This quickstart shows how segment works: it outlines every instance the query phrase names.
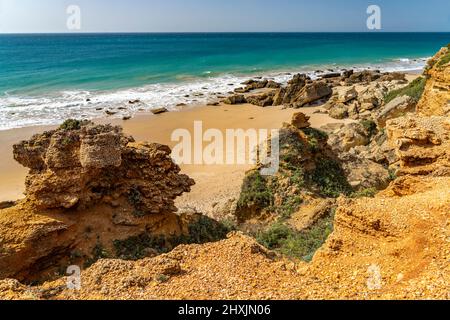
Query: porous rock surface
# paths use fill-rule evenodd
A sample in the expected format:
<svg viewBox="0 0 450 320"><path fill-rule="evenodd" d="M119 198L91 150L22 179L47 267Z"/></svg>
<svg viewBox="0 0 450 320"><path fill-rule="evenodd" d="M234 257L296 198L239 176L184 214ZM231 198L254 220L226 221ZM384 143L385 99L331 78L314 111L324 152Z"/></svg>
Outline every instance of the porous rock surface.
<svg viewBox="0 0 450 320"><path fill-rule="evenodd" d="M141 211L149 213L170 212L176 210L173 200L184 192L188 192L194 183L192 179L179 173L180 169L170 158L171 151L169 147L153 143L137 143L130 137L125 136L119 127L107 125L95 125L89 122L81 124L78 128L68 130L60 129L33 136L29 141L24 141L14 146L14 159L31 170L26 179L26 195L36 206L43 209L70 208L78 207L85 208L98 203L111 203L122 197L136 197Z"/></svg>

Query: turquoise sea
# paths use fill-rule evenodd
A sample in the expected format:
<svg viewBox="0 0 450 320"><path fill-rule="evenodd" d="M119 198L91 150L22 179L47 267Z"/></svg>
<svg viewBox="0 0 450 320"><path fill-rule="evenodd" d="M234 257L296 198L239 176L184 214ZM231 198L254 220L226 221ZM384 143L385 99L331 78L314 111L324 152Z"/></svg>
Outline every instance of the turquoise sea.
<svg viewBox="0 0 450 320"><path fill-rule="evenodd" d="M204 33L190 34L70 34L0 35L0 130L30 125L55 124L68 117L95 118L104 114L104 108L119 106L135 99L140 99L142 103L128 108L127 113L134 113L141 109L150 109L163 106L173 109L179 103L193 104L205 102L215 93L225 93L237 87L242 80L255 76L271 77L278 81L286 81L294 72L306 72L315 77L319 71L338 70L345 68L374 68L390 71L419 70L438 49L450 42L450 33Z"/></svg>

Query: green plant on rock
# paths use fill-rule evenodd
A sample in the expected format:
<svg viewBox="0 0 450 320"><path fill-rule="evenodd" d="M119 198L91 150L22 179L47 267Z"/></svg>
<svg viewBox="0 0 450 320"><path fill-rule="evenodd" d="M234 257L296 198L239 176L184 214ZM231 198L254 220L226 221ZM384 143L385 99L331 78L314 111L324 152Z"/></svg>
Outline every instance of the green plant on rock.
<svg viewBox="0 0 450 320"><path fill-rule="evenodd" d="M323 158L316 162L316 167L310 176L310 178L318 187L320 191L324 196L336 198L343 194L348 195L352 192L352 188L348 182L344 172L339 163L335 160L331 158Z"/></svg>
<svg viewBox="0 0 450 320"><path fill-rule="evenodd" d="M189 235L180 241L177 241L188 244L192 243L201 244L205 243L218 241L226 238L226 235L230 232L234 230L233 226L222 223L205 216L201 216L197 221L190 224L188 228L189 230Z"/></svg>
<svg viewBox="0 0 450 320"><path fill-rule="evenodd" d="M282 223L276 222L270 226L267 230L257 233L256 239L260 244L267 248L271 250L278 249L282 240L287 239L292 231L289 227Z"/></svg>
<svg viewBox="0 0 450 320"><path fill-rule="evenodd" d="M366 188L352 193L350 197L355 198L364 198L362 197L373 198L378 192L379 191L375 188Z"/></svg>
<svg viewBox="0 0 450 320"><path fill-rule="evenodd" d="M301 231L297 231L279 221L271 225L264 231L258 233L256 238L259 243L269 249L279 252L287 257L301 259L305 261L311 261L314 254L325 242L333 230L334 214L335 210L334 208L330 210L329 214L319 220L312 226L308 229Z"/></svg>
<svg viewBox="0 0 450 320"><path fill-rule="evenodd" d="M113 244L115 249L116 255L120 258L126 260L137 260L146 257L148 253L148 249L154 250L158 253L165 253L168 251L167 244L166 240L164 236L157 236L151 235L147 233L143 233L143 234L136 236L123 240L114 240Z"/></svg>
<svg viewBox="0 0 450 320"><path fill-rule="evenodd" d="M258 170L252 172L245 177L241 191L240 197L237 204L238 209L242 209L254 207L261 209L267 208L273 204L274 198L273 194L268 185L267 177L262 177Z"/></svg>
<svg viewBox="0 0 450 320"><path fill-rule="evenodd" d="M320 144L319 141L324 141L328 140L328 134L320 130L312 128L306 128L302 130L308 137L308 142L309 148L311 152L318 152Z"/></svg>
<svg viewBox="0 0 450 320"><path fill-rule="evenodd" d="M440 67L441 67L449 63L450 63L450 52L449 52L446 54L438 61L437 66Z"/></svg>
<svg viewBox="0 0 450 320"><path fill-rule="evenodd" d="M62 130L69 131L77 130L81 129L83 122L84 121L72 119L68 119L61 124L59 128Z"/></svg>
<svg viewBox="0 0 450 320"><path fill-rule="evenodd" d="M126 260L136 260L144 258L148 255L149 252L155 252L158 254L166 253L175 247L181 244L200 244L217 241L225 239L227 234L235 229L231 227L219 222L205 216L201 216L193 222L188 225L188 234L184 235L168 237L161 235L153 235L147 232L122 240L115 240L113 243L116 255L120 258Z"/></svg>
<svg viewBox="0 0 450 320"><path fill-rule="evenodd" d="M368 135L369 139L370 139L378 133L377 125L373 120L365 119L360 122L360 123L364 128Z"/></svg>
<svg viewBox="0 0 450 320"><path fill-rule="evenodd" d="M86 260L85 259L84 267L86 268L90 266L100 259L106 259L110 257L109 253L106 250L101 243L97 243L93 249L90 257Z"/></svg>
<svg viewBox="0 0 450 320"><path fill-rule="evenodd" d="M166 275L160 274L156 276L155 279L157 282L164 283L169 281L171 279Z"/></svg>
<svg viewBox="0 0 450 320"><path fill-rule="evenodd" d="M424 91L427 79L423 77L419 77L406 86L402 88L391 91L384 97L384 100L386 104L398 97L406 95L412 98L417 102L419 101Z"/></svg>

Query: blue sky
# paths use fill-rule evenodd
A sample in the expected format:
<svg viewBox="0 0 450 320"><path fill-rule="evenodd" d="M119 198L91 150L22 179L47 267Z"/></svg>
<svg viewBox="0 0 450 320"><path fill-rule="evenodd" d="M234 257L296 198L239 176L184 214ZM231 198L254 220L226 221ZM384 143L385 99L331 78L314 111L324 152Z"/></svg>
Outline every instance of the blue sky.
<svg viewBox="0 0 450 320"><path fill-rule="evenodd" d="M229 32L244 31L253 32L276 31L298 32L345 31L366 31L367 7L372 4L380 6L382 14L382 31L450 31L450 0L281 0L108 0L0 0L0 32L67 32L66 23L68 17L66 10L69 5L78 5L81 10L81 32Z"/></svg>

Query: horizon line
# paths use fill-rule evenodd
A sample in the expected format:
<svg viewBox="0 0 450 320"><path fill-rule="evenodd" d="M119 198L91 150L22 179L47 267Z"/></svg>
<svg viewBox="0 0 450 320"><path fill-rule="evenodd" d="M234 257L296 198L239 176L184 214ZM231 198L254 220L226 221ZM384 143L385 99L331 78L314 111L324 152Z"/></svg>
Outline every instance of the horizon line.
<svg viewBox="0 0 450 320"><path fill-rule="evenodd" d="M74 32L60 31L55 32L0 32L0 35L48 35L57 34L66 35L97 34L240 34L261 34L265 33L288 34L298 34L303 33L307 34L324 33L344 34L347 33L372 34L389 33L450 33L450 31L85 31L87 32L80 31Z"/></svg>

